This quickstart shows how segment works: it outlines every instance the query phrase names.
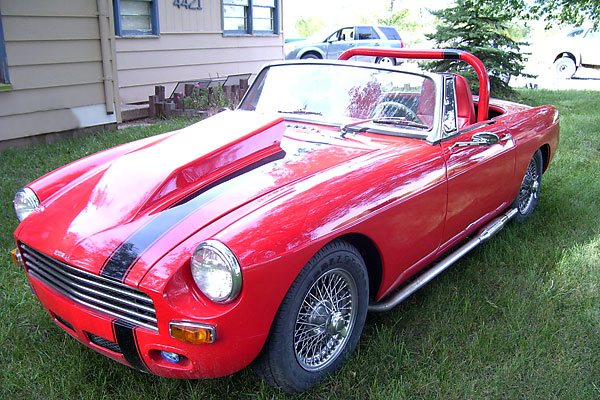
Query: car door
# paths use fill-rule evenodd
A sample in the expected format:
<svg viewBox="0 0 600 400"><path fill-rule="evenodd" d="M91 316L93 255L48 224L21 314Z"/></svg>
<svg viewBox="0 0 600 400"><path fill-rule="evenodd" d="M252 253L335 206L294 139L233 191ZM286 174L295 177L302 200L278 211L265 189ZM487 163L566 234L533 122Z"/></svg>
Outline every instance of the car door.
<svg viewBox="0 0 600 400"><path fill-rule="evenodd" d="M513 180L515 169L515 145L512 137L503 123L493 120L473 125L459 132L441 143L446 164L448 187L447 214L442 243L453 245L456 240L464 236L466 231L471 232L477 223L489 218L512 201L510 197L514 191L510 184Z"/></svg>

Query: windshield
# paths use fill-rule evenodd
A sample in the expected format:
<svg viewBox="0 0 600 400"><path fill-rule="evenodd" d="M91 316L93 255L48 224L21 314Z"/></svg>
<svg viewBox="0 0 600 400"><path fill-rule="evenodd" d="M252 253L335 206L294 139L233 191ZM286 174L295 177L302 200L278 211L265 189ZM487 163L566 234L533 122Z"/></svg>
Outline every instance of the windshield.
<svg viewBox="0 0 600 400"><path fill-rule="evenodd" d="M262 72L241 105L239 109L316 117L320 120L338 122L350 119L373 119L373 123L385 121L389 127L390 120L415 122L412 124L403 124L402 127L417 130L428 130L432 127L435 104L435 85L430 78L416 74L349 65L321 64L291 64L272 66Z"/></svg>

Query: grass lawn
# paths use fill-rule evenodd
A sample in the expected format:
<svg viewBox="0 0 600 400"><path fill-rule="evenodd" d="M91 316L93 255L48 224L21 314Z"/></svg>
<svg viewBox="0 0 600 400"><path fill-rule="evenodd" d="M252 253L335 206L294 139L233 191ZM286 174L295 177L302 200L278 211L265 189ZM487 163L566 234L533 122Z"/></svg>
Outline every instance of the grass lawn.
<svg viewBox="0 0 600 400"><path fill-rule="evenodd" d="M376 399L590 399L600 397L600 115L598 92L532 91L521 92L527 104L555 104L561 112L561 147L549 169L543 177L540 202L532 218L523 224L512 222L493 240L477 249L392 311L382 314L370 314L356 353L338 374L310 392L294 397L301 399L349 398ZM196 381L170 380L140 373L89 350L53 324L30 290L23 269L12 264L7 252L14 247L12 233L17 224L11 202L16 190L37 177L68 162L110 146L183 126L186 121L174 120L147 127L133 127L21 150L7 150L0 153L0 219L2 226L0 233L0 398L23 399L217 399L232 398L275 399L289 397L268 386L247 369L226 378Z"/></svg>

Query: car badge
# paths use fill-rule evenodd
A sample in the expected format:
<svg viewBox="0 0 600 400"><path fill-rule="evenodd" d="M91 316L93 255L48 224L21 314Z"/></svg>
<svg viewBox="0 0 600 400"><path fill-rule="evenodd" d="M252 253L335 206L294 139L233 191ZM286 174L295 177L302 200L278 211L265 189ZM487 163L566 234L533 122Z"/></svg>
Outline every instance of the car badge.
<svg viewBox="0 0 600 400"><path fill-rule="evenodd" d="M60 251L56 250L54 251L54 255L58 256L62 258L65 258L66 254Z"/></svg>

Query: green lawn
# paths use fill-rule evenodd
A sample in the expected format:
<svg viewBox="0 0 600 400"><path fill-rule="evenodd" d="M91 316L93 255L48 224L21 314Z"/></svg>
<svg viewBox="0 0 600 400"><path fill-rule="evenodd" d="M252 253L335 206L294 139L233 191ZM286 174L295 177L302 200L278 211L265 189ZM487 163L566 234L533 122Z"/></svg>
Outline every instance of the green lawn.
<svg viewBox="0 0 600 400"><path fill-rule="evenodd" d="M511 223L492 241L478 248L427 286L392 311L382 314L370 314L356 353L338 374L312 391L294 398L423 399L589 399L600 397L600 115L598 92L558 92L533 90L521 92L527 104L555 104L561 112L561 148L542 181L542 193L538 208L530 220L523 224ZM115 144L183 126L186 121L174 120L148 127L134 127L46 145L38 145L26 150L7 150L0 153L0 218L3 228L0 232L0 398L47 399L165 399L284 398L288 396L266 385L248 369L226 378L200 381L170 380L143 374L105 358L81 345L52 323L29 289L24 272L10 262L8 251L13 247L12 233L17 224L11 203L14 192L34 178L70 161Z"/></svg>

